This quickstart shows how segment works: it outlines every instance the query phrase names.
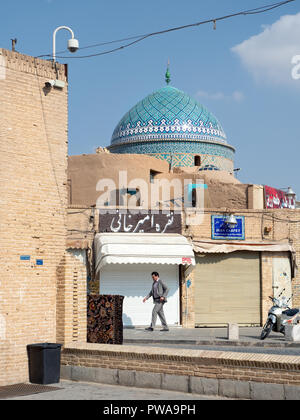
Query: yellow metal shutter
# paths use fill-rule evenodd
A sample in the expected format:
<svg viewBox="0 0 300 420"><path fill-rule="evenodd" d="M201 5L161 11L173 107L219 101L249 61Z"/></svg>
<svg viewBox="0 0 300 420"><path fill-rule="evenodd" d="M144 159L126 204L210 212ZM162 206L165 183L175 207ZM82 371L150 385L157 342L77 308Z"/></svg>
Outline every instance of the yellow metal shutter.
<svg viewBox="0 0 300 420"><path fill-rule="evenodd" d="M258 252L236 252L228 254L206 254L202 256L196 257L195 280L195 322L196 326L207 325L223 325L231 322L235 322L243 325L254 324L260 325L261 321L260 310L260 256Z"/></svg>

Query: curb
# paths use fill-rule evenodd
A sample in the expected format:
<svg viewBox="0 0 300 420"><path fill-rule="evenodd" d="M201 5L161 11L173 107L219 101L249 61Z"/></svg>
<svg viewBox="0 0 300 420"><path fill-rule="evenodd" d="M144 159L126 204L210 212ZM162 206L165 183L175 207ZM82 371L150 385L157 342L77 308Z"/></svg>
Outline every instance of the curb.
<svg viewBox="0 0 300 420"><path fill-rule="evenodd" d="M69 366L61 365L61 379L74 381L78 381L116 385L140 388L156 389L212 396L219 396L228 398L252 400L300 400L300 386L284 385L282 384L232 380L228 379L218 379L202 377L173 375L169 374L144 372L129 370L75 366Z"/></svg>
<svg viewBox="0 0 300 420"><path fill-rule="evenodd" d="M201 346L205 345L210 346L224 346L247 347L274 348L300 348L300 342L282 342L280 343L276 342L256 341L252 342L248 341L244 341L224 340L225 341L217 340L187 340L165 339L161 340L157 339L124 339L123 342L125 344L171 344L184 344Z"/></svg>

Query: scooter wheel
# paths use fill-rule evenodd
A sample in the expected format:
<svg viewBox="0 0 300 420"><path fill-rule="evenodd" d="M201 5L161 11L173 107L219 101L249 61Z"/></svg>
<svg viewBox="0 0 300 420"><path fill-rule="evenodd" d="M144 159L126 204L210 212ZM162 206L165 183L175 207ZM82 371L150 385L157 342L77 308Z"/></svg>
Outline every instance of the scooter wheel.
<svg viewBox="0 0 300 420"><path fill-rule="evenodd" d="M273 328L273 324L271 320L268 320L264 326L262 331L261 334L260 339L263 340L268 337Z"/></svg>

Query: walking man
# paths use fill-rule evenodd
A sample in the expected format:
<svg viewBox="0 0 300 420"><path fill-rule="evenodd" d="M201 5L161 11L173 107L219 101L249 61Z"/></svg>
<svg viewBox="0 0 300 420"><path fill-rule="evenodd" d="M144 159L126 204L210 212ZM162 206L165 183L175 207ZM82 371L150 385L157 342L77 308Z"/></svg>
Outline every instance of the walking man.
<svg viewBox="0 0 300 420"><path fill-rule="evenodd" d="M152 295L154 306L152 313L152 321L150 327L146 328L147 331L153 331L156 325L157 315L158 315L161 321L163 327L161 331L169 331L169 329L165 317L163 309L164 304L167 302L167 297L169 290L167 286L159 277L159 272L152 272L152 276L153 282L152 287L149 293L143 300L145 303Z"/></svg>

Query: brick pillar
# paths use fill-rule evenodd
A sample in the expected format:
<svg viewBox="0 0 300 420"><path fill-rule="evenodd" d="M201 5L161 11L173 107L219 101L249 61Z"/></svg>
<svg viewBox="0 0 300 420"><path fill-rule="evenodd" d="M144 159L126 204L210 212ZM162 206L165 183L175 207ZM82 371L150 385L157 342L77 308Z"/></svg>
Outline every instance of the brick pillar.
<svg viewBox="0 0 300 420"><path fill-rule="evenodd" d="M87 276L86 265L74 256L71 250L65 253L61 266L59 269L59 280L57 294L57 341L61 343L65 344L77 341L82 341L86 342L87 336Z"/></svg>
<svg viewBox="0 0 300 420"><path fill-rule="evenodd" d="M262 324L265 323L268 315L268 311L272 303L268 296L273 296L273 291L272 287L273 281L272 282L273 270L273 264L272 253L268 252L261 252L261 295L262 295L261 299L262 309L261 307L262 313Z"/></svg>
<svg viewBox="0 0 300 420"><path fill-rule="evenodd" d="M195 328L195 312L194 305L195 307L194 298L194 270L192 266L187 267L183 266L181 270L181 314L182 326L185 328Z"/></svg>

